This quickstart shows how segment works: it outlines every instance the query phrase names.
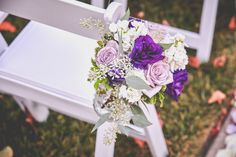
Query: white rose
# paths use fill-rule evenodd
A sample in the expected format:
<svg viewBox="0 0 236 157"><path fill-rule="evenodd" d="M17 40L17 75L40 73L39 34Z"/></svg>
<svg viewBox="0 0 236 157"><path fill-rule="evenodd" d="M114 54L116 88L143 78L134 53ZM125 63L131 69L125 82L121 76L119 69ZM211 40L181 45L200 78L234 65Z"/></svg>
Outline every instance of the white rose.
<svg viewBox="0 0 236 157"><path fill-rule="evenodd" d="M127 91L127 98L126 96L127 100L131 103L134 103L140 100L142 95L142 92L138 90L132 88L128 88Z"/></svg>
<svg viewBox="0 0 236 157"><path fill-rule="evenodd" d="M134 103L140 100L142 95L142 92L133 88L127 88L126 86L122 85L119 90L119 98L124 98L128 100L128 102L133 103Z"/></svg>

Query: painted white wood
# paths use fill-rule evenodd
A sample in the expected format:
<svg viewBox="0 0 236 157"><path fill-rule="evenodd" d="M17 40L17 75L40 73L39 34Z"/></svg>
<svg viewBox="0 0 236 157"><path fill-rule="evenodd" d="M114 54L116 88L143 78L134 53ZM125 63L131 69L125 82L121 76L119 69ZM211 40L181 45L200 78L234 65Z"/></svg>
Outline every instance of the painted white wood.
<svg viewBox="0 0 236 157"><path fill-rule="evenodd" d="M110 145L105 145L103 142L104 135L105 131L105 129L109 127L109 124L108 123L104 123L101 127L99 127L97 131L95 152L95 157L113 157L114 155L114 149L115 145L114 143Z"/></svg>
<svg viewBox="0 0 236 157"><path fill-rule="evenodd" d="M122 13L125 13L127 9L127 6L128 0L114 0L114 2L117 2L122 4Z"/></svg>
<svg viewBox="0 0 236 157"><path fill-rule="evenodd" d="M6 18L8 14L0 11L0 22L1 22Z"/></svg>
<svg viewBox="0 0 236 157"><path fill-rule="evenodd" d="M0 34L0 56L8 45L7 44L7 43L3 37L1 33ZM7 16L9 14L0 11L0 24L3 20L4 22L4 20Z"/></svg>
<svg viewBox="0 0 236 157"><path fill-rule="evenodd" d="M25 111L25 106L27 109L32 115L36 121L41 122L45 122L47 119L49 115L49 111L47 107L46 107L42 104L37 103L28 99L23 98L21 97L15 96L13 97L14 99L23 111Z"/></svg>
<svg viewBox="0 0 236 157"><path fill-rule="evenodd" d="M202 12L200 30L200 34L199 46L197 50L197 53L198 59L199 57L202 62L206 62L209 60L211 52L213 38L214 34L214 30L215 26L216 16L218 4L218 0L204 0L204 2Z"/></svg>
<svg viewBox="0 0 236 157"><path fill-rule="evenodd" d="M216 16L217 12L218 0L204 0L201 18L200 27L200 31L196 33L197 32L193 32L186 30L174 27L169 26L165 26L161 24L159 24L155 23L160 26L160 28L166 29L166 30L170 31L170 33L174 34L178 32L183 34L186 36L186 40L188 44L190 47L197 50L197 56L200 60L202 62L206 62L209 60L211 52L212 44L214 33ZM127 0L113 0L122 4L123 4L123 11L125 11L127 7ZM99 7L104 7L104 5L99 5L93 2L92 4ZM97 3L103 4L105 0L98 0Z"/></svg>
<svg viewBox="0 0 236 157"><path fill-rule="evenodd" d="M104 0L91 0L91 4L94 6L102 8L104 8L104 2L105 4Z"/></svg>
<svg viewBox="0 0 236 157"><path fill-rule="evenodd" d="M16 15L24 18L36 21L64 30L74 33L89 37L89 38L98 39L100 36L96 30L89 30L84 28L80 26L80 19L92 17L93 18L99 19L103 20L105 10L91 5L76 1L72 0L39 0L35 1L29 0L0 0L0 10L10 14Z"/></svg>
<svg viewBox="0 0 236 157"><path fill-rule="evenodd" d="M20 34L6 50L0 58L0 89L10 94L15 95L20 104L27 106L34 113L35 108L39 107L38 104L42 104L51 109L71 117L91 123L95 123L98 119L98 117L94 111L92 105L93 93L95 92L91 84L87 80L88 73L90 65L90 59L93 55L93 52L97 42L91 38L89 38L88 31L82 36L71 33L49 26L35 22L30 22ZM38 15L39 12L26 9L23 11L19 10L9 4L18 4L5 1L7 3L1 3L5 0L1 0L0 5L4 4L9 12L10 13L20 14L23 17L29 17L53 26L58 22L63 23L65 19L58 21L47 21L42 15ZM140 139L150 141L147 137L146 133L143 129L137 128L142 132L139 134L131 133L130 136L140 138ZM101 152L107 152L107 156L112 156L113 154L114 146L110 146L109 150L104 150ZM106 19L113 20L118 16L118 11L111 11L114 15ZM98 138L103 137L104 128L98 131ZM98 143L96 146L96 150L107 149ZM34 3L26 3L28 0L22 0L21 2L36 7ZM47 113L47 111L35 112L35 114L40 113ZM58 28L64 27L67 31L71 31L62 25ZM46 5L45 1L37 4ZM121 7L113 7L118 10ZM99 153L102 151L97 151L94 153ZM32 13L32 15L27 15L28 13ZM20 6L22 10L24 6ZM36 117L42 115L35 115ZM155 148L157 146L151 146Z"/></svg>
<svg viewBox="0 0 236 157"><path fill-rule="evenodd" d="M149 111L150 119L149 117L149 121L153 124L146 128L145 129L146 140L149 146L151 152L154 157L165 157L168 155L168 151L164 136L162 130L157 114L156 110L154 105L148 104L147 107Z"/></svg>

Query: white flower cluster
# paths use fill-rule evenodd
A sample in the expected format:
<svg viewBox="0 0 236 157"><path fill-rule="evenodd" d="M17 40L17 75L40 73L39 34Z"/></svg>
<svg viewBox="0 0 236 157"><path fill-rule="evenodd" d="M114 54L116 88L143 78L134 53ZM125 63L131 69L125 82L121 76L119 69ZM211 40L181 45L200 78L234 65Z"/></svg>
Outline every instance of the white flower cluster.
<svg viewBox="0 0 236 157"><path fill-rule="evenodd" d="M172 72L173 72L177 70L181 70L185 69L187 64L188 64L188 59L187 52L185 48L185 46L187 46L185 42L185 38L184 36L180 34L177 34L173 37L168 39L171 39L168 41L162 41L162 43L173 43L171 47L168 49L164 51L164 55L166 58L167 63L169 63Z"/></svg>
<svg viewBox="0 0 236 157"><path fill-rule="evenodd" d="M117 123L121 125L128 125L131 119L132 115L131 109L129 105L125 103L123 99L118 99L114 101L111 105L110 110L111 110L110 117L112 119Z"/></svg>
<svg viewBox="0 0 236 157"><path fill-rule="evenodd" d="M109 27L109 29L114 35L115 40L119 41L119 36L121 37L122 41L123 50L126 52L130 50L134 43L134 41L138 36L142 35L146 35L148 32L148 31L147 27L146 27L144 22L140 21L133 20L131 21L124 20L120 21L120 20L116 23L111 23Z"/></svg>
<svg viewBox="0 0 236 157"><path fill-rule="evenodd" d="M109 145L116 142L117 134L118 133L120 133L119 129L116 123L112 123L110 127L106 129L104 135L103 142L105 145Z"/></svg>
<svg viewBox="0 0 236 157"><path fill-rule="evenodd" d="M134 103L140 100L142 95L142 92L139 90L137 90L133 88L128 87L128 89L126 86L122 85L120 88L119 95L120 98L124 98L128 100L128 102L133 103Z"/></svg>

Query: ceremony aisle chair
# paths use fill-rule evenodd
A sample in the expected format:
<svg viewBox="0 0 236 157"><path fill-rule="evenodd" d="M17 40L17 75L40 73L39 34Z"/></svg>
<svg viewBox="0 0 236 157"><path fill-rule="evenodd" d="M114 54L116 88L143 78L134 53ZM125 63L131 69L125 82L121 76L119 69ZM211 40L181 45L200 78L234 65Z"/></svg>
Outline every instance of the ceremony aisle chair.
<svg viewBox="0 0 236 157"><path fill-rule="evenodd" d="M93 98L95 92L91 83L87 82L88 71L91 65L90 61L94 54L94 49L96 46L96 39L99 39L99 35L96 29L89 29L85 28L80 25L81 19L93 17L91 18L99 19L107 24L118 19L121 16L122 8L121 4L112 2L106 10L72 0L40 0L36 1L28 0L0 0L0 10L4 12L32 20L8 47L4 49L0 57L0 90L12 95L23 109L25 107L40 121L44 121L48 114L48 108L55 111L74 118L93 124L99 119L93 108ZM168 153L165 141L154 105L148 105L150 118L152 125L144 129L138 128L140 135L132 131L129 135L143 140L147 142L154 157L165 157ZM103 135L106 124L98 129L96 138L95 157L109 157L113 156L114 150L114 144L106 147L103 143Z"/></svg>
<svg viewBox="0 0 236 157"><path fill-rule="evenodd" d="M161 28L173 33L178 32L186 36L186 41L188 41L188 44L190 48L196 49L197 53L197 57L199 58L201 62L206 62L209 60L211 52L213 38L214 36L215 22L217 13L218 1L219 0L203 0L203 5L201 15L200 25L200 29L199 32L194 32L187 30L175 27L170 26L166 26L161 24L154 23L157 25ZM104 8L104 6L105 0L91 0L91 4L99 7ZM113 0L115 1L123 4L123 10L127 9L127 4L128 0Z"/></svg>

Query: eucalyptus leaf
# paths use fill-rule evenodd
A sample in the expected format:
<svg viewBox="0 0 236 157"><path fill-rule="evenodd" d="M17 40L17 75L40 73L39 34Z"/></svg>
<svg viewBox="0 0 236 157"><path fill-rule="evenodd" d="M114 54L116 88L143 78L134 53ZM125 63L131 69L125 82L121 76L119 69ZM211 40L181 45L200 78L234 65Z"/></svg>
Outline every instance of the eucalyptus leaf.
<svg viewBox="0 0 236 157"><path fill-rule="evenodd" d="M137 105L132 105L131 108L132 112L134 115L132 118L132 120L134 124L135 125L141 127L146 127L152 124L149 122L141 108Z"/></svg>
<svg viewBox="0 0 236 157"><path fill-rule="evenodd" d="M121 133L125 134L127 136L132 132L133 133L140 134L140 132L128 126L126 126L118 125L119 129L120 129Z"/></svg>
<svg viewBox="0 0 236 157"><path fill-rule="evenodd" d="M135 115L139 114L143 114L144 116L144 113L141 108L137 105L132 105L131 108L132 113Z"/></svg>
<svg viewBox="0 0 236 157"><path fill-rule="evenodd" d="M119 41L118 40L119 44L119 52L122 54L124 54L123 50L122 39L122 34L118 33L118 37Z"/></svg>
<svg viewBox="0 0 236 157"><path fill-rule="evenodd" d="M173 44L174 43L160 43L160 44L163 48L165 50L170 48Z"/></svg>
<svg viewBox="0 0 236 157"><path fill-rule="evenodd" d="M143 128L151 125L152 123L148 121L145 115L137 114L138 115L134 115L132 118L132 120L135 126L142 127Z"/></svg>
<svg viewBox="0 0 236 157"><path fill-rule="evenodd" d="M142 90L144 89L148 90L153 89L147 84L146 84L144 80L137 76L128 76L127 78L126 76L126 81L127 85L133 88L138 90Z"/></svg>
<svg viewBox="0 0 236 157"><path fill-rule="evenodd" d="M106 113L105 115L104 113L96 123L94 127L91 132L92 133L93 132L105 122L108 121L110 113Z"/></svg>
<svg viewBox="0 0 236 157"><path fill-rule="evenodd" d="M121 19L122 20L128 20L130 16L130 12L129 8L128 8L125 14Z"/></svg>

